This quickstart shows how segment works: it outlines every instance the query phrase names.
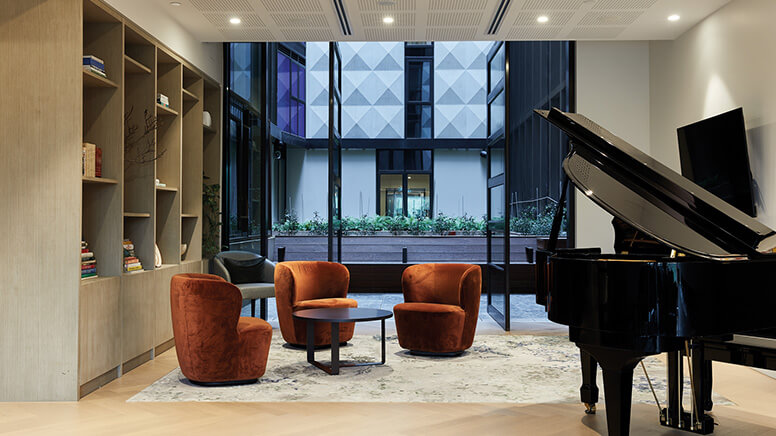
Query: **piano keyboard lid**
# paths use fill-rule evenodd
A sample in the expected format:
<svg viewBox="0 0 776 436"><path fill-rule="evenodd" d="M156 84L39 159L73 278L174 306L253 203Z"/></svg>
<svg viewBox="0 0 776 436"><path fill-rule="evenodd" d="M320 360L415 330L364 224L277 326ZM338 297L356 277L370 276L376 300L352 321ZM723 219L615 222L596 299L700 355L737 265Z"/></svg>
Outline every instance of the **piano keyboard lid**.
<svg viewBox="0 0 776 436"><path fill-rule="evenodd" d="M554 107L550 110L535 110L538 114L562 130L570 137L571 148L563 163L564 171L577 188L605 210L678 251L716 260L757 257L773 253L776 242L776 232L662 164L581 114L563 112Z"/></svg>

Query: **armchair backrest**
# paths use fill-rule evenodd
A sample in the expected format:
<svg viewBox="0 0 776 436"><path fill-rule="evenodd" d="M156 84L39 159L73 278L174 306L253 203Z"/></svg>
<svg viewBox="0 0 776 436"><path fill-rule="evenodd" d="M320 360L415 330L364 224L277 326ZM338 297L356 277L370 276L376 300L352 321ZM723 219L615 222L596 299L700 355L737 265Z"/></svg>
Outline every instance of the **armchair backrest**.
<svg viewBox="0 0 776 436"><path fill-rule="evenodd" d="M342 298L347 297L349 282L349 271L344 265L330 262L310 261L295 261L293 262L281 262L276 265L274 277L276 297L291 305L298 301L326 298Z"/></svg>
<svg viewBox="0 0 776 436"><path fill-rule="evenodd" d="M218 276L207 274L177 274L171 278L170 294L172 322L176 348L179 355L191 356L202 354L214 355L232 349L238 340L237 327L240 314L242 297L237 287ZM214 338L214 340L199 340L193 341L188 338ZM196 359L182 359L181 362L191 362Z"/></svg>
<svg viewBox="0 0 776 436"><path fill-rule="evenodd" d="M455 305L465 307L474 302L468 301L471 293L476 293L477 305L479 304L481 281L481 272L479 266L467 264L420 264L411 266L405 269L402 275L402 289L405 302L420 302Z"/></svg>
<svg viewBox="0 0 776 436"><path fill-rule="evenodd" d="M240 261L243 260L250 260L262 257L254 252L236 250L232 251L226 251L218 253L213 259L213 273L223 278L227 281L232 282L231 277L223 259L228 259ZM272 283L274 279L274 271L275 263L266 258L262 265L261 277L263 283Z"/></svg>

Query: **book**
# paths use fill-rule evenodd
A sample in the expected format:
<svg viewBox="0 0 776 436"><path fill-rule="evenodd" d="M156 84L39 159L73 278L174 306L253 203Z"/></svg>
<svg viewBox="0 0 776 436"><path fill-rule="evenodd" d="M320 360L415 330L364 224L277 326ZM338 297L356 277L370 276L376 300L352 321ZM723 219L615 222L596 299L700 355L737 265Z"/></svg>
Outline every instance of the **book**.
<svg viewBox="0 0 776 436"><path fill-rule="evenodd" d="M133 266L126 268L126 271L129 272L137 271L142 270L142 266L140 265L135 265L137 266Z"/></svg>
<svg viewBox="0 0 776 436"><path fill-rule="evenodd" d="M82 65L86 66L90 66L105 71L105 64L103 60L93 55L83 55L82 58Z"/></svg>
<svg viewBox="0 0 776 436"><path fill-rule="evenodd" d="M95 166L96 158L96 150L97 148L95 144L85 142L82 149L83 151L83 166L82 164L83 172L83 176L88 177L96 177L96 170Z"/></svg>
<svg viewBox="0 0 776 436"><path fill-rule="evenodd" d="M82 260L87 259L95 256L93 252L82 252L81 255Z"/></svg>
<svg viewBox="0 0 776 436"><path fill-rule="evenodd" d="M95 169L95 177L102 177L102 151L100 147L96 147L95 150L95 161L94 165Z"/></svg>
<svg viewBox="0 0 776 436"><path fill-rule="evenodd" d="M107 75L105 72L98 69L94 68L90 66L83 66L83 69L87 71L89 71L95 74L107 79Z"/></svg>
<svg viewBox="0 0 776 436"><path fill-rule="evenodd" d="M93 274L83 275L82 274L81 280L82 280L90 279L95 278L99 276L95 273L91 273Z"/></svg>

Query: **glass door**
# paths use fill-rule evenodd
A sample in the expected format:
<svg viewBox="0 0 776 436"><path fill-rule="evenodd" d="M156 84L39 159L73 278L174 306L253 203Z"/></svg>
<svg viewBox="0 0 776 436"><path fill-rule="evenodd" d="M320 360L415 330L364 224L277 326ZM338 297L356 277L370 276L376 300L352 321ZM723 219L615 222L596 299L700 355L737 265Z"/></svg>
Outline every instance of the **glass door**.
<svg viewBox="0 0 776 436"><path fill-rule="evenodd" d="M487 259L486 274L488 312L507 332L510 328L510 279L509 275L510 255L510 238L509 175L510 150L508 137L509 129L507 124L509 107L508 67L509 63L508 47L506 42L496 42L488 54L487 63L488 88L487 107L488 140L487 145L487 226L486 231L487 245Z"/></svg>
<svg viewBox="0 0 776 436"><path fill-rule="evenodd" d="M329 42L329 101L328 160L329 164L328 187L328 260L332 262L341 262L342 256L341 205L342 181L341 140L341 57L338 42Z"/></svg>

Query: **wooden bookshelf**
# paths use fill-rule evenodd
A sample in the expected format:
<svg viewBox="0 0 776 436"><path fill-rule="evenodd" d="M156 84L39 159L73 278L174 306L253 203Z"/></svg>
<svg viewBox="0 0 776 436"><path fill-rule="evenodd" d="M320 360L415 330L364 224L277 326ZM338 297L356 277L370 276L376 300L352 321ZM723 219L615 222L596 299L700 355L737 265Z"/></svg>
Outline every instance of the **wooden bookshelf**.
<svg viewBox="0 0 776 436"><path fill-rule="evenodd" d="M125 54L124 56L125 64L125 74L152 74L152 70L130 56Z"/></svg>
<svg viewBox="0 0 776 436"><path fill-rule="evenodd" d="M172 336L169 301L169 281L173 275L185 272L202 272L202 196L203 170L217 183L220 179L220 152L221 86L100 0L83 0L83 54L96 56L105 62L107 78L89 71L83 70L83 112L82 141L96 144L102 151L102 177L82 177L82 237L96 255L99 278L80 281L79 376L80 395L85 395L108 380L153 357L155 346L161 351L168 349ZM144 269L138 273L124 273L122 242L131 238ZM125 137L129 130L143 131L147 120L156 121L157 129L148 136ZM214 123L212 129L202 129L203 110L210 111ZM154 268L155 245L160 250L164 263L163 268ZM159 92L170 97L170 108L156 103ZM218 158L218 164L204 168L204 160ZM185 256L181 256L181 243L188 246ZM168 186L156 187L157 178Z"/></svg>
<svg viewBox="0 0 776 436"><path fill-rule="evenodd" d="M157 111L157 115L160 116L178 116L179 114L178 112L170 107L168 107L158 103L156 103Z"/></svg>
<svg viewBox="0 0 776 436"><path fill-rule="evenodd" d="M119 181L115 179L98 177L90 177L82 176L82 182L85 184L112 184L114 185L119 183Z"/></svg>
<svg viewBox="0 0 776 436"><path fill-rule="evenodd" d="M103 77L96 73L83 69L84 88L117 88L120 86L111 80Z"/></svg>
<svg viewBox="0 0 776 436"><path fill-rule="evenodd" d="M150 218L152 214L148 213L128 212L125 211L123 214L124 218Z"/></svg>

